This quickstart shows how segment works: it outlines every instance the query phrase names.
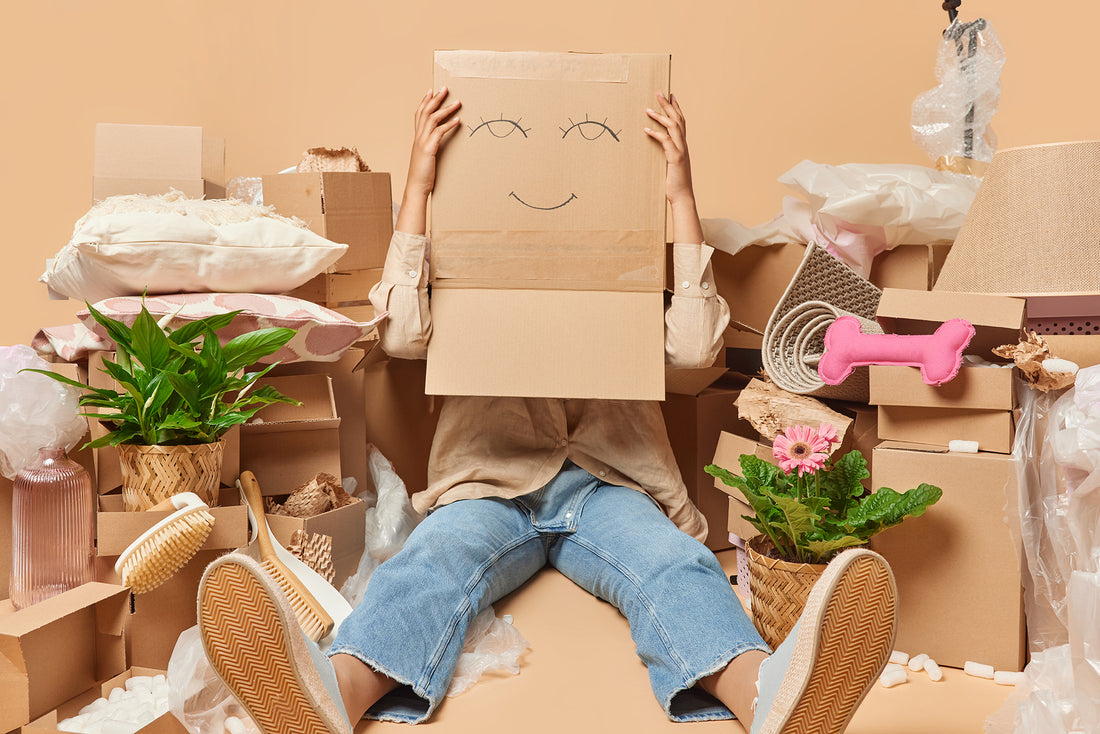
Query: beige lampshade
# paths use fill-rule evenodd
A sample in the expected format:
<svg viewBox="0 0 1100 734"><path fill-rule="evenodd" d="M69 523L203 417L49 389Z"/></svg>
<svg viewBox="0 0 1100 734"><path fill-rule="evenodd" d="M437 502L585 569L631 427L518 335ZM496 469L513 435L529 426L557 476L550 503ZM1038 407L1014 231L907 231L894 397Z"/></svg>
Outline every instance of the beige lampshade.
<svg viewBox="0 0 1100 734"><path fill-rule="evenodd" d="M966 219L935 283L934 290L1015 295L1079 295L1100 294L1100 140L1030 146L997 151L982 181Z"/></svg>

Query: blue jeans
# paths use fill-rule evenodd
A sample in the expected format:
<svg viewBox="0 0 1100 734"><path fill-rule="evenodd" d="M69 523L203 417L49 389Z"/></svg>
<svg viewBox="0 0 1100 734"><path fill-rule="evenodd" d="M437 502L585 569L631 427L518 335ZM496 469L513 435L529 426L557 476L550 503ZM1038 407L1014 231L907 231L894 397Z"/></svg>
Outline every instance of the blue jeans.
<svg viewBox="0 0 1100 734"><path fill-rule="evenodd" d="M510 500L492 498L457 501L434 510L411 534L401 551L375 569L362 601L341 626L328 654L348 653L402 684L372 707L367 717L413 723L426 719L444 697L462 649L468 625L481 610L519 587L547 563L580 586L614 605L627 617L639 656L647 666L652 689L667 715L677 722L733 718L728 708L694 685L700 679L725 667L733 658L749 650L768 650L741 606L716 558L704 545L680 531L645 493L605 483L567 461L556 477L536 492Z"/></svg>

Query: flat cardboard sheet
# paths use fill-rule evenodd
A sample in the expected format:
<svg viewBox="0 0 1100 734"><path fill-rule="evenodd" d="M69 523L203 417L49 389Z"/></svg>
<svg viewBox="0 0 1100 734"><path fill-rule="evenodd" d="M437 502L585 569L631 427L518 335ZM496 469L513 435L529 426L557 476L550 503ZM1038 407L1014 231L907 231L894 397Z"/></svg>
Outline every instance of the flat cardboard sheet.
<svg viewBox="0 0 1100 734"><path fill-rule="evenodd" d="M661 400L664 396L664 349L663 294L594 291L526 290L495 290L471 288L436 288L432 297L433 334L428 347L426 389L428 394Z"/></svg>
<svg viewBox="0 0 1100 734"><path fill-rule="evenodd" d="M452 99L461 99L463 124L440 155L432 205L432 280L460 280L498 287L567 288L660 291L664 288L665 213L663 152L643 131L651 122L644 111L655 106L657 90L668 94L670 59L669 55L459 51L436 51L434 87L448 86Z"/></svg>
<svg viewBox="0 0 1100 734"><path fill-rule="evenodd" d="M943 497L920 517L908 519L872 539L872 548L885 556L893 568L898 588L900 621L896 648L914 654L925 652L940 664L961 668L967 660L991 665L998 670L1020 670L1025 662L1026 646L1020 568L1021 549L1004 517L1015 516L1016 472L1013 456L981 452L977 454L948 453L926 447L887 442L875 450L874 484L904 491L925 481L943 489Z"/></svg>

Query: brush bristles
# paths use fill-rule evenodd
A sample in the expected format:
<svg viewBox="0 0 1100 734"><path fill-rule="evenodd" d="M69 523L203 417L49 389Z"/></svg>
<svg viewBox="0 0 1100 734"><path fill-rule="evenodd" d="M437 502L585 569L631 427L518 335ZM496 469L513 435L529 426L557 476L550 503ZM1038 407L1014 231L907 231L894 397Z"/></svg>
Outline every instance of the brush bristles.
<svg viewBox="0 0 1100 734"><path fill-rule="evenodd" d="M120 574L123 585L129 586L135 594L148 593L169 579L192 558L208 537L216 519L205 509L185 514L161 529L140 544L124 562Z"/></svg>
<svg viewBox="0 0 1100 734"><path fill-rule="evenodd" d="M309 604L287 579L285 570L271 561L264 561L261 566L277 584L283 592L304 633L315 642L321 640L329 630L327 624L318 617Z"/></svg>

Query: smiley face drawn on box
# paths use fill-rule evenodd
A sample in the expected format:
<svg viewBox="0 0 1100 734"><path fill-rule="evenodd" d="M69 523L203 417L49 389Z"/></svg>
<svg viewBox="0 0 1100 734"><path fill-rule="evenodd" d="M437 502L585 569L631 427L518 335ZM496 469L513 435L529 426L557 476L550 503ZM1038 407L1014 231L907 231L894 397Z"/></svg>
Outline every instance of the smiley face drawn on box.
<svg viewBox="0 0 1100 734"><path fill-rule="evenodd" d="M657 90L667 94L670 56L515 52L446 51L435 55L435 87L448 86L451 99L462 100L462 124L441 152L432 204L433 278L437 280L487 280L491 286L538 280L539 285L586 282L616 290L663 288L664 215L664 158L660 148L642 130L651 123L644 110L654 105Z"/></svg>

